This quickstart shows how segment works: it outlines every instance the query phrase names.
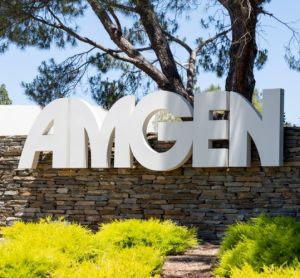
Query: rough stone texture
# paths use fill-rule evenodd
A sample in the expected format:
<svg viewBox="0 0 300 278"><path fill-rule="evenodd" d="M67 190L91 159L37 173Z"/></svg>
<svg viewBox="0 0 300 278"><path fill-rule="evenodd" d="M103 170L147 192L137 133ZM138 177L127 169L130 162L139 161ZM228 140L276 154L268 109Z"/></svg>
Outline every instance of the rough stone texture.
<svg viewBox="0 0 300 278"><path fill-rule="evenodd" d="M199 232L199 236L206 240L218 241L222 236L227 226L239 220L244 220L264 212L274 215L290 215L300 218L300 128L285 128L285 162L283 167L260 167L255 151L253 152L254 162L251 168L209 169L192 168L190 162L178 169L170 172L155 172L145 169L138 164L132 169L51 169L51 155L41 155L38 170L18 171L17 166L25 137L0 137L0 225L7 225L18 219L33 220L48 216L59 217L63 216L68 220L82 223L96 229L98 224L121 218L147 218L154 217L162 219L172 219L180 224L197 226ZM155 147L163 150L170 145L151 142Z"/></svg>

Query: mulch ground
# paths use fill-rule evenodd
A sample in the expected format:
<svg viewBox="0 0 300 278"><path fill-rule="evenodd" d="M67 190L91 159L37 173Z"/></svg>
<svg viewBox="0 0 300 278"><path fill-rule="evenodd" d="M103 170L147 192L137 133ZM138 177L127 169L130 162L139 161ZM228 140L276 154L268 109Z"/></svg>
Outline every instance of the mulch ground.
<svg viewBox="0 0 300 278"><path fill-rule="evenodd" d="M169 256L163 268L162 277L165 278L177 278L181 277L188 278L207 278L214 277L211 272L217 261L217 257L216 256L219 250L219 246L208 243L204 243L194 248L189 250L182 255L174 256Z"/></svg>

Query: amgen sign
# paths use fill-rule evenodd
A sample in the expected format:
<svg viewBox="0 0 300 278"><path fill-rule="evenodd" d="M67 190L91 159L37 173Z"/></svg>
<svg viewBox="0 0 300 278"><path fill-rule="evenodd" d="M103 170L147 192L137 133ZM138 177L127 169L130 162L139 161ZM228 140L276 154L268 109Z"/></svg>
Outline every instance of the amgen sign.
<svg viewBox="0 0 300 278"><path fill-rule="evenodd" d="M133 155L140 164L149 169L157 171L165 171L172 170L181 166L192 156L192 167L245 167L250 166L250 143L252 138L258 150L262 166L282 166L283 154L283 89L263 90L263 112L261 116L251 104L239 94L232 92L218 92L200 93L195 95L193 107L182 97L174 93L165 91L157 91L148 95L136 104L134 96L126 96L117 101L103 119L95 109L85 101L75 98L55 100L44 108L37 117L30 131L24 146L19 165L19 169L37 168L39 153L45 151L53 153L53 168L88 168L88 147L91 150L91 168L111 168L112 147L114 142L114 161L113 166L119 168L133 168ZM179 122L158 122L158 141L175 141L174 145L167 151L160 153L151 148L146 137L146 131L150 118L159 111L167 111L178 117L193 119ZM229 111L229 120L213 120L213 111ZM213 148L212 142L216 140L229 140L229 148Z"/></svg>

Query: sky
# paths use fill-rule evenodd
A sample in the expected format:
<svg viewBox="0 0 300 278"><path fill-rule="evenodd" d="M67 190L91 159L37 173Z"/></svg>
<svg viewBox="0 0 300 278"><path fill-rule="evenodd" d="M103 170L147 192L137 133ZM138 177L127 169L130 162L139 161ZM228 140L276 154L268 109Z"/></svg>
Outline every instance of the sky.
<svg viewBox="0 0 300 278"><path fill-rule="evenodd" d="M261 47L268 48L269 52L269 59L263 69L259 71L255 71L256 87L260 92L264 89L281 88L285 89L285 106L286 120L300 127L300 72L290 70L284 59L284 47L288 42L291 36L291 32L287 28L270 17L265 16L260 19L260 26L264 31L258 37L258 43ZM14 104L33 104L26 96L21 85L22 81L28 82L32 81L37 74L37 70L42 61L52 58L58 61L62 61L69 56L87 49L87 46L81 44L76 48L67 48L63 50L52 47L50 50L39 50L35 48L28 48L21 50L11 47L9 51L4 54L0 55L0 84L4 83ZM283 21L291 23L294 28L300 30L300 0L272 0L271 3L266 5L265 9L275 15ZM104 43L108 46L113 46L107 36L92 13L88 13L80 22L81 27L80 32ZM183 21L180 26L179 35L183 35L190 37L197 36L199 16L195 13L189 21ZM198 79L198 84L202 90L213 84L219 85L223 90L225 82L225 78L217 78L215 74L200 72ZM86 99L92 103L93 101L84 91L84 86L80 86L77 90L77 95ZM180 51L175 55L181 60L185 59Z"/></svg>

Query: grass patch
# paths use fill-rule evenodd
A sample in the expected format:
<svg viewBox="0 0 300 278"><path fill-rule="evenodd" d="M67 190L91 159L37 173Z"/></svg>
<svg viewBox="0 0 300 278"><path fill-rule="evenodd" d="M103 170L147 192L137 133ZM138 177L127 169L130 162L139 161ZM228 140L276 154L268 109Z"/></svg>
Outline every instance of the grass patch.
<svg viewBox="0 0 300 278"><path fill-rule="evenodd" d="M221 245L220 255L219 253L220 263L215 272L217 277L239 277L247 271L251 268L253 275L262 275L253 277L277 277L277 273L299 272L300 246L300 222L290 217L270 217L263 215L252 219L245 223L240 223L233 225L229 228ZM262 276L271 274L274 276ZM248 275L246 277L252 277Z"/></svg>
<svg viewBox="0 0 300 278"><path fill-rule="evenodd" d="M62 220L54 221L44 219L37 223L29 223L17 222L13 226L2 228L1 233L5 240L0 245L0 277L6 278L15 277L79 277L104 277L108 278L117 277L123 278L132 277L158 277L166 255L180 253L197 243L195 231L187 228L178 226L169 220L163 222L152 219L147 221L139 220L131 220L117 221L110 224L102 225L99 231L95 234L80 225L67 223Z"/></svg>

